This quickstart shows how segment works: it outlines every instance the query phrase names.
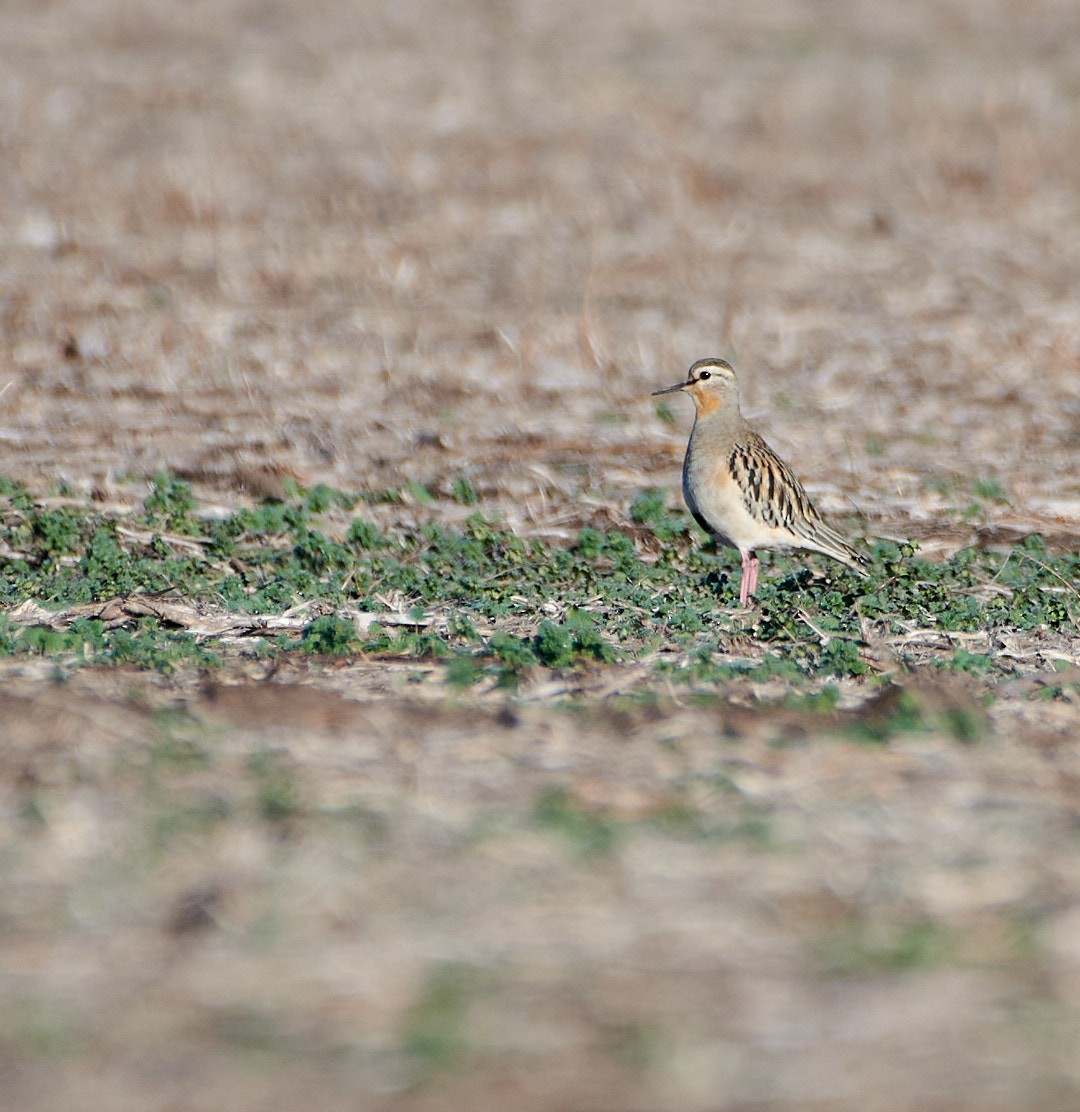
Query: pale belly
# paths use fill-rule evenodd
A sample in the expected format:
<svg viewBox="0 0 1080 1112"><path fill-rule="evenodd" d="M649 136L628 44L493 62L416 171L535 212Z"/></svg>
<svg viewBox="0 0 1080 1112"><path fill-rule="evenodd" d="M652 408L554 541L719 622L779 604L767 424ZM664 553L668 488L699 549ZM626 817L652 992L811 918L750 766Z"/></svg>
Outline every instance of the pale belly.
<svg viewBox="0 0 1080 1112"><path fill-rule="evenodd" d="M743 496L723 461L718 464L688 458L683 465L683 494L688 507L700 524L711 532L719 542L742 551L750 551L760 547L765 548L800 546L806 542L785 530L772 527L754 518L747 510Z"/></svg>

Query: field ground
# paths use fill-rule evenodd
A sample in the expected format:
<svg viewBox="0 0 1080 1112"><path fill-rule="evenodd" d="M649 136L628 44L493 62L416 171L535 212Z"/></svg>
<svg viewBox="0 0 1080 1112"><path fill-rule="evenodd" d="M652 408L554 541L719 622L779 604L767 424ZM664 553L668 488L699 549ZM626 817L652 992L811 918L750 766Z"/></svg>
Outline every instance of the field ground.
<svg viewBox="0 0 1080 1112"><path fill-rule="evenodd" d="M39 1109L666 1109L745 1112L1070 1112L1080 1105L1080 575L1080 309L1080 9L1067 3L881 2L468 3L196 3L158 8L115 0L12 1L0 18L0 802L0 1088L6 1106ZM828 514L874 556L866 585L823 560L770 559L753 612L736 608L737 563L706 548L680 508L677 484L690 407L648 397L702 354L728 355L740 369L745 408Z"/></svg>

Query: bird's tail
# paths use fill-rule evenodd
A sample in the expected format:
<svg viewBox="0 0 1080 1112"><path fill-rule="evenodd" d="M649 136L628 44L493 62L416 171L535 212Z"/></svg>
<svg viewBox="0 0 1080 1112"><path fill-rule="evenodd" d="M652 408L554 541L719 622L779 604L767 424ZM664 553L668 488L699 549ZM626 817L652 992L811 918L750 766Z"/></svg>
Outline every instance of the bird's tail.
<svg viewBox="0 0 1080 1112"><path fill-rule="evenodd" d="M867 568L869 560L866 554L856 549L837 532L823 522L817 522L809 538L813 541L819 551L843 563L859 574L865 577L869 575Z"/></svg>

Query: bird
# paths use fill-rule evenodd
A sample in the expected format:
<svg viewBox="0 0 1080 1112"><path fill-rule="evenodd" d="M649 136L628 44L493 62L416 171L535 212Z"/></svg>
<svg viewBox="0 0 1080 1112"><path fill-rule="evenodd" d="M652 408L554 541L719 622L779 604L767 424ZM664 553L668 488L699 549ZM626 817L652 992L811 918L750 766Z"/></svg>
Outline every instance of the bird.
<svg viewBox="0 0 1080 1112"><path fill-rule="evenodd" d="M746 607L756 591L759 566L758 549L791 548L823 553L865 576L866 558L823 520L794 474L744 418L740 410L738 381L732 365L721 358L704 358L690 365L685 381L652 392L654 397L685 391L695 404L695 419L683 463L682 486L684 500L697 523L719 543L739 550L742 562L740 606Z"/></svg>

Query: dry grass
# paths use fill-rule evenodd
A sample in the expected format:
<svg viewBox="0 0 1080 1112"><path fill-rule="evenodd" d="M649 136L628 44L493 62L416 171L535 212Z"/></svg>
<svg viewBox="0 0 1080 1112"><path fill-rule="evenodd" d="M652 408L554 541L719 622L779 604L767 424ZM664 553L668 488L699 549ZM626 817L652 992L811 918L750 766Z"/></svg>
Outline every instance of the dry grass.
<svg viewBox="0 0 1080 1112"><path fill-rule="evenodd" d="M163 466L194 481L203 500L230 506L280 491L284 478L374 490L416 480L438 492L463 472L508 527L557 540L599 520L618 521L643 486L674 486L689 414L662 421L647 395L705 353L731 356L742 368L747 408L830 513L863 515L872 533L921 539L929 552L1038 531L1075 548L1079 510L1080 335L1075 276L1080 233L1080 8L1063 2L610 3L192 4L10 0L0 14L0 472L47 493L61 480L108 505ZM519 1108L1065 1112L1080 1104L1076 710L1071 673L1056 701L1026 698L1077 654L1074 637L987 646L1026 655L1027 686L988 710L983 743L968 748L940 729L881 750L845 739L845 722L796 711L754 713L755 691L723 707L622 705L619 676L586 674L572 691L528 687L519 701L430 699L413 665L367 662L316 675L286 662L276 684L205 689L201 680L87 672L54 689L47 662L8 668L3 703L0 1085L21 1108ZM442 501L381 507L385 529L467 512ZM955 689L919 688L923 706L982 707L976 680ZM972 524L961 513L977 481L1002 486ZM555 696L583 702L578 714L550 709Z"/></svg>

